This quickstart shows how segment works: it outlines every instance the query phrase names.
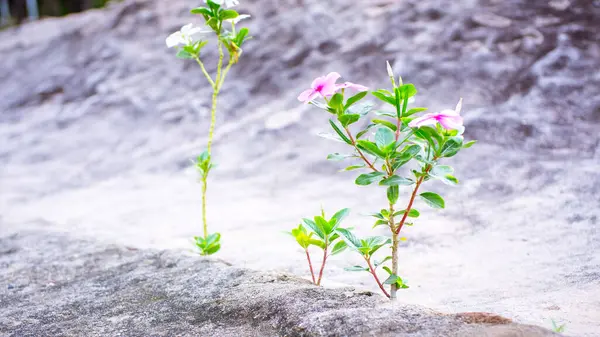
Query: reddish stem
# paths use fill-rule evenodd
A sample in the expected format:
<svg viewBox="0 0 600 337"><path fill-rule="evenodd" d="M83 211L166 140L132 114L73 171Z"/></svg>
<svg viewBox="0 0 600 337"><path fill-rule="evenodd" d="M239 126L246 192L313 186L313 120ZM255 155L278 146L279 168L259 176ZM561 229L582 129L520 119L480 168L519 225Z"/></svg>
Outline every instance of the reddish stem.
<svg viewBox="0 0 600 337"><path fill-rule="evenodd" d="M380 281L370 261L370 259L364 259L367 261L370 271L370 272L373 276L376 282L386 297L390 298L390 296L388 292L385 289L383 285Z"/></svg>
<svg viewBox="0 0 600 337"><path fill-rule="evenodd" d="M346 131L348 135L350 140L351 140L352 144L359 154L360 156L370 168L374 171L378 172L378 171L374 166L364 155L361 150L357 147L356 142L352 135L350 131L347 127L345 127L345 131Z"/></svg>
<svg viewBox="0 0 600 337"><path fill-rule="evenodd" d="M406 220L414 202L417 193L420 186L423 181L424 177L420 177L417 181L415 188L412 194L404 214L402 218L396 231L396 234L399 234Z"/></svg>
<svg viewBox="0 0 600 337"><path fill-rule="evenodd" d="M399 234L406 220L414 202L417 193L420 186L424 180L425 177L431 169L433 167L430 165L428 165L423 173L423 176L418 179L414 190L412 194L408 205L396 231L396 234ZM438 159L435 156L433 160L434 160Z"/></svg>
<svg viewBox="0 0 600 337"><path fill-rule="evenodd" d="M324 249L324 253L322 263L319 274L318 279L316 285L318 286L320 285L324 270L324 269L328 255L327 257L327 249Z"/></svg>
<svg viewBox="0 0 600 337"><path fill-rule="evenodd" d="M315 277L312 264L308 250L308 249L305 250L308 263L313 283L316 284L315 279Z"/></svg>

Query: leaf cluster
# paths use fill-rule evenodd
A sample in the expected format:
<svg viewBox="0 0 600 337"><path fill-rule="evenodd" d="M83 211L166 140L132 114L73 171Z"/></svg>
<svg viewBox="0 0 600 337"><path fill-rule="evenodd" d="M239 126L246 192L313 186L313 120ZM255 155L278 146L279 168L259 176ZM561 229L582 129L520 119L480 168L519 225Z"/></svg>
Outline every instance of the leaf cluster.
<svg viewBox="0 0 600 337"><path fill-rule="evenodd" d="M206 238L197 236L194 237L195 243L198 248L199 248L201 255L211 255L219 251L221 247L220 238L221 240L221 233L214 233L207 236Z"/></svg>
<svg viewBox="0 0 600 337"><path fill-rule="evenodd" d="M206 7L198 7L191 10L191 13L200 15L205 19L205 24L213 30L229 52L231 60L236 64L242 52L242 46L247 40L251 39L248 28L243 28L239 30L236 30L234 20L241 15L235 10L231 9L227 9L216 3L214 1L208 0ZM231 22L231 30L227 30L222 26L227 22ZM192 55L198 55L198 53L192 53Z"/></svg>

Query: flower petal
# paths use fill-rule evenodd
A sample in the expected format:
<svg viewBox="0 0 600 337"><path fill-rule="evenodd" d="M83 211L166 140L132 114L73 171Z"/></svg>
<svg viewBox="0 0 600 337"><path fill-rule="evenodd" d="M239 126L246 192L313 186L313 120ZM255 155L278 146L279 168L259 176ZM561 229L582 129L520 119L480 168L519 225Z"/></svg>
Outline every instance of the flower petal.
<svg viewBox="0 0 600 337"><path fill-rule="evenodd" d="M346 88L350 88L359 92L366 91L368 91L368 87L350 82L346 82L343 84L337 85L338 90L339 89Z"/></svg>
<svg viewBox="0 0 600 337"><path fill-rule="evenodd" d="M460 114L462 107L462 103L463 99L461 97L460 99L456 106L455 111L458 114Z"/></svg>
<svg viewBox="0 0 600 337"><path fill-rule="evenodd" d="M318 87L320 87L324 86L326 82L326 78L325 76L321 76L314 79L311 85L312 88L315 89Z"/></svg>
<svg viewBox="0 0 600 337"><path fill-rule="evenodd" d="M166 38L166 44L168 48L171 48L177 46L181 44L185 44L185 42L183 40L181 32L177 31L178 32L173 33Z"/></svg>
<svg viewBox="0 0 600 337"><path fill-rule="evenodd" d="M430 114L425 114L424 116L417 118L411 121L408 125L409 127L413 128L428 125L434 125L438 122L436 118L437 114L429 113Z"/></svg>
<svg viewBox="0 0 600 337"><path fill-rule="evenodd" d="M236 24L242 20L244 20L249 18L252 16L245 14L241 14L243 15L238 15L237 17L232 19L228 19L227 21L232 22L234 24Z"/></svg>
<svg viewBox="0 0 600 337"><path fill-rule="evenodd" d="M325 78L326 81L330 84L335 84L335 83L341 76L339 73L335 72L330 72Z"/></svg>
<svg viewBox="0 0 600 337"><path fill-rule="evenodd" d="M458 130L463 127L463 121L462 117L458 116L445 116L441 118L440 117L439 122L441 126L448 130Z"/></svg>
<svg viewBox="0 0 600 337"><path fill-rule="evenodd" d="M190 30L193 28L193 24L191 23L184 25L180 30L181 33L185 34Z"/></svg>
<svg viewBox="0 0 600 337"><path fill-rule="evenodd" d="M298 100L302 102L307 103L313 100L317 95L316 91L313 89L307 89L298 96Z"/></svg>

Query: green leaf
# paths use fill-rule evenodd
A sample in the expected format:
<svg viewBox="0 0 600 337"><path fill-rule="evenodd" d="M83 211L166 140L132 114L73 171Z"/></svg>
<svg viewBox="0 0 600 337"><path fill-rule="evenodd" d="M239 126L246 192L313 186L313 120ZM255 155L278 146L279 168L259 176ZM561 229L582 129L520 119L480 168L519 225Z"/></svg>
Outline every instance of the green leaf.
<svg viewBox="0 0 600 337"><path fill-rule="evenodd" d="M341 161L348 158L354 157L354 155L343 154L337 153L332 153L334 154L329 154L327 157L328 160L337 161Z"/></svg>
<svg viewBox="0 0 600 337"><path fill-rule="evenodd" d="M393 185L395 186L389 186L387 190L387 195L388 201L392 204L396 204L397 201L399 196L399 189L398 185Z"/></svg>
<svg viewBox="0 0 600 337"><path fill-rule="evenodd" d="M322 132L317 134L319 136L326 139L335 141L343 143L347 143L345 141L341 139L337 136L333 134L329 133Z"/></svg>
<svg viewBox="0 0 600 337"><path fill-rule="evenodd" d="M451 157L455 155L459 152L463 145L463 137L459 136L454 136L456 137L452 137L448 138L442 147L440 154L440 156L445 157Z"/></svg>
<svg viewBox="0 0 600 337"><path fill-rule="evenodd" d="M353 266L351 267L345 267L344 270L347 271L369 271L369 268L360 266Z"/></svg>
<svg viewBox="0 0 600 337"><path fill-rule="evenodd" d="M390 276L382 283L385 284L395 284L398 289L404 289L409 288L403 281L400 277L392 273L390 273Z"/></svg>
<svg viewBox="0 0 600 337"><path fill-rule="evenodd" d="M341 240L342 241L338 241L334 246L331 252L332 255L335 255L342 252L343 251L348 247L345 241Z"/></svg>
<svg viewBox="0 0 600 337"><path fill-rule="evenodd" d="M333 232L332 227L332 225L321 216L316 216L314 217L314 221L322 230L326 237Z"/></svg>
<svg viewBox="0 0 600 337"><path fill-rule="evenodd" d="M437 194L432 192L425 192L420 194L420 196L428 205L432 207L432 208L441 209L445 208L445 202L443 198Z"/></svg>
<svg viewBox="0 0 600 337"><path fill-rule="evenodd" d="M414 181L410 179L397 176L398 175L394 175L392 176L382 180L379 184L383 186L392 186L403 185L408 186L414 184Z"/></svg>
<svg viewBox="0 0 600 337"><path fill-rule="evenodd" d="M385 173L381 172L370 172L372 173L367 173L359 175L355 181L355 184L361 186L366 186L371 184L374 182L379 181L384 175L385 177Z"/></svg>
<svg viewBox="0 0 600 337"><path fill-rule="evenodd" d="M249 29L247 28L240 29L240 30L235 38L235 42L238 47L240 47L243 45L244 41L252 37L248 37L249 31Z"/></svg>
<svg viewBox="0 0 600 337"><path fill-rule="evenodd" d="M338 113L341 112L341 111L343 107L342 102L343 104L343 95L339 93L335 93L331 98L328 105Z"/></svg>
<svg viewBox="0 0 600 337"><path fill-rule="evenodd" d="M387 218L382 215L384 214L378 213L372 213L374 214L369 214L373 217L378 218L376 219L386 220Z"/></svg>
<svg viewBox="0 0 600 337"><path fill-rule="evenodd" d="M440 165L436 166L431 170L429 174L433 177L440 180L444 183L450 185L454 185L458 184L458 179L452 175L454 173L454 169L452 167L444 165Z"/></svg>
<svg viewBox="0 0 600 337"><path fill-rule="evenodd" d="M417 108L413 108L407 111L403 116L403 117L407 117L420 112L428 110L426 109L428 108L418 107Z"/></svg>
<svg viewBox="0 0 600 337"><path fill-rule="evenodd" d="M221 237L221 234L219 233L214 233L207 236L206 241L207 245L211 245L219 242Z"/></svg>
<svg viewBox="0 0 600 337"><path fill-rule="evenodd" d="M335 131L340 137L343 141L350 145L352 145L352 141L345 135L335 123L333 120L329 120L330 124Z"/></svg>
<svg viewBox="0 0 600 337"><path fill-rule="evenodd" d="M402 97L404 100L414 96L417 94L417 90L415 86L413 84L409 83L408 83L406 84L405 84L400 87L399 88L402 93Z"/></svg>
<svg viewBox="0 0 600 337"><path fill-rule="evenodd" d="M239 16L238 12L234 10L228 9L226 10L222 10L219 15L220 20L223 21L236 18Z"/></svg>
<svg viewBox="0 0 600 337"><path fill-rule="evenodd" d="M187 51L180 49L176 55L176 57L183 59L192 59L194 58L192 54Z"/></svg>
<svg viewBox="0 0 600 337"><path fill-rule="evenodd" d="M346 243L350 248L358 251L358 249L362 246L361 241L356 238L356 236L347 229L339 228L336 230L338 234L339 233L342 240L346 242Z"/></svg>
<svg viewBox="0 0 600 337"><path fill-rule="evenodd" d="M390 268L386 266L382 267L382 269L383 269L387 272L389 272L387 273L391 275L393 274Z"/></svg>
<svg viewBox="0 0 600 337"><path fill-rule="evenodd" d="M346 111L347 114L357 114L361 116L365 116L367 114L373 109L374 105L373 103L369 102L365 102L363 103L355 104L347 108Z"/></svg>
<svg viewBox="0 0 600 337"><path fill-rule="evenodd" d="M364 165L351 165L353 166L349 166L342 170L345 171L349 171L358 169L363 168L366 166Z"/></svg>
<svg viewBox="0 0 600 337"><path fill-rule="evenodd" d="M395 106L396 102L395 98L389 91L381 89L370 93L382 101L392 105Z"/></svg>
<svg viewBox="0 0 600 337"><path fill-rule="evenodd" d="M347 110L348 108L362 99L366 96L368 92L366 91L362 91L364 92L360 92L353 96L348 99L345 106L344 105L344 110Z"/></svg>
<svg viewBox="0 0 600 337"><path fill-rule="evenodd" d="M378 110L374 113L380 116L384 116L389 117L396 119L397 117L395 113L392 113L388 111L380 110Z"/></svg>
<svg viewBox="0 0 600 337"><path fill-rule="evenodd" d="M463 149L466 149L471 147L478 141L474 140L470 140L472 141L469 141L463 144Z"/></svg>
<svg viewBox="0 0 600 337"><path fill-rule="evenodd" d="M374 263L375 268L376 268L386 262L390 260L392 260L392 256L386 256L383 260L379 261L375 260Z"/></svg>
<svg viewBox="0 0 600 337"><path fill-rule="evenodd" d="M363 247L368 249L365 250L368 252L369 256L373 256L380 248L391 243L391 239L387 238L388 237L376 236L371 236L373 237L368 237L362 242L364 243Z"/></svg>
<svg viewBox="0 0 600 337"><path fill-rule="evenodd" d="M377 220L373 227L374 228L378 226L383 225L389 226L388 220Z"/></svg>
<svg viewBox="0 0 600 337"><path fill-rule="evenodd" d="M376 119L372 120L373 123L386 126L387 127L394 131L398 130L397 129L396 125L393 123L389 121L379 119Z"/></svg>
<svg viewBox="0 0 600 337"><path fill-rule="evenodd" d="M415 130L414 128L415 132L414 131L415 136L428 142L433 148L434 149L436 149L438 144L442 144L443 142L443 138L438 132L436 129L428 126L423 126Z"/></svg>
<svg viewBox="0 0 600 337"><path fill-rule="evenodd" d="M418 145L414 144L404 148L400 153L401 156L404 157L411 158L420 153L422 148Z"/></svg>
<svg viewBox="0 0 600 337"><path fill-rule="evenodd" d="M330 223L332 223L333 230L334 230L339 226L343 219L347 217L350 212L351 211L347 208L345 208L339 211L334 214L330 221Z"/></svg>
<svg viewBox="0 0 600 337"><path fill-rule="evenodd" d="M364 151L374 156L384 159L386 158L385 153L382 152L379 148L376 143L366 140L358 140L356 145L359 149Z"/></svg>
<svg viewBox="0 0 600 337"><path fill-rule="evenodd" d="M460 182L459 181L455 176L451 175L447 175L447 176L440 180L444 183L450 185L456 185Z"/></svg>
<svg viewBox="0 0 600 337"><path fill-rule="evenodd" d="M205 255L211 255L216 253L220 250L221 246L219 243L208 246L204 251Z"/></svg>
<svg viewBox="0 0 600 337"><path fill-rule="evenodd" d="M445 176L449 174L453 174L454 173L454 169L452 167L445 165L437 165L430 171L430 175L435 176Z"/></svg>
<svg viewBox="0 0 600 337"><path fill-rule="evenodd" d="M394 131L387 127L384 126L379 128L378 129L375 135L375 142L379 148L380 149L382 149L391 144L395 142L395 136Z"/></svg>
<svg viewBox="0 0 600 337"><path fill-rule="evenodd" d="M221 236L219 232L211 234L205 239L202 237L195 237L196 245L199 249L202 255L211 255L219 251L221 246L220 241Z"/></svg>
<svg viewBox="0 0 600 337"><path fill-rule="evenodd" d="M310 219L304 218L303 221L308 227L322 239L324 240L325 238L324 229L317 225L314 221Z"/></svg>
<svg viewBox="0 0 600 337"><path fill-rule="evenodd" d="M356 114L346 114L338 116L338 119L342 125L342 126L346 127L352 124L357 122L360 118L360 115Z"/></svg>
<svg viewBox="0 0 600 337"><path fill-rule="evenodd" d="M326 249L327 248L326 244L322 240L314 239L309 239L308 242L311 246L312 245L316 246L322 249Z"/></svg>
<svg viewBox="0 0 600 337"><path fill-rule="evenodd" d="M365 129L361 131L356 134L356 139L359 139L365 134L374 126L377 124L371 123Z"/></svg>
<svg viewBox="0 0 600 337"><path fill-rule="evenodd" d="M193 14L199 14L203 15L207 17L212 17L213 13L207 8L201 7L197 7L199 8L195 8L190 11Z"/></svg>
<svg viewBox="0 0 600 337"><path fill-rule="evenodd" d="M419 211L415 209L411 209L408 213L408 217L416 218L420 216L420 212ZM395 211L394 216L406 214L406 210L402 210L397 212L396 213Z"/></svg>
<svg viewBox="0 0 600 337"><path fill-rule="evenodd" d="M300 225L296 228L292 229L291 234L295 238L297 242L302 248L307 249L310 244L310 238L313 233L308 233L305 228L301 225Z"/></svg>
<svg viewBox="0 0 600 337"><path fill-rule="evenodd" d="M382 283L390 285L392 284L396 284L399 277L396 275L392 274Z"/></svg>

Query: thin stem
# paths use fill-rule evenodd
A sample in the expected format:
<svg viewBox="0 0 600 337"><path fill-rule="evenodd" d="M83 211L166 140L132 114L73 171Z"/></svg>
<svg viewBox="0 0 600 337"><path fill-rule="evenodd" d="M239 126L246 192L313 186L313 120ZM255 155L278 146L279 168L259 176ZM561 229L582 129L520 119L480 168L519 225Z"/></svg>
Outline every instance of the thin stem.
<svg viewBox="0 0 600 337"><path fill-rule="evenodd" d="M318 278L316 285L319 286L321 282L324 270L324 269L328 255L327 254L327 248L325 248L322 262Z"/></svg>
<svg viewBox="0 0 600 337"><path fill-rule="evenodd" d="M397 276L398 270L398 241L397 243L398 236L395 232L395 225L394 212L395 214L394 204L390 202L389 205L389 226L391 230L392 234L392 274ZM396 298L397 286L395 283L390 285L390 299L395 300Z"/></svg>
<svg viewBox="0 0 600 337"><path fill-rule="evenodd" d="M424 179L424 175L418 179L408 204L406 208L402 218L398 225L398 226L395 230L395 234L399 234L408 216L409 212L411 209L417 194L419 188Z"/></svg>
<svg viewBox="0 0 600 337"><path fill-rule="evenodd" d="M376 282L386 297L390 298L390 296L386 290L385 289L383 285L380 281L371 263L370 259L365 258L370 270L370 272L373 276Z"/></svg>
<svg viewBox="0 0 600 337"><path fill-rule="evenodd" d="M204 239L208 239L207 213L206 211L207 209L206 197L207 187L207 178L208 174L204 173L202 177L202 211L203 229Z"/></svg>
<svg viewBox="0 0 600 337"><path fill-rule="evenodd" d="M211 148L213 140L213 136L216 122L216 117L217 99L220 89L222 85L222 79L221 77L224 55L222 47L222 44L219 39L218 47L219 51L219 58L217 68L217 73L216 78L215 87L213 91L212 101L211 118L211 122L209 130L209 137L207 145L207 149L209 156L211 153Z"/></svg>
<svg viewBox="0 0 600 337"><path fill-rule="evenodd" d="M418 179L416 184L415 189L414 189L404 214L395 232L397 234L399 234L406 220L414 202L417 193L420 186L429 172L432 168L432 166L428 164L423 172L423 175ZM433 161L435 161L439 158L435 157L434 156Z"/></svg>
<svg viewBox="0 0 600 337"><path fill-rule="evenodd" d="M345 127L344 128L352 144L361 157L370 168L374 171L378 172L378 171L374 166L364 155L361 150L357 147L356 142L347 126Z"/></svg>
<svg viewBox="0 0 600 337"><path fill-rule="evenodd" d="M211 158L211 150L216 122L217 98L222 81L221 75L224 55L220 39L218 43L219 53L219 60L217 66L216 82L213 82L213 90L211 112L211 118L207 146L208 157ZM205 172L202 177L202 210L203 228L204 238L207 239L208 235L207 212L206 198L207 186L208 172Z"/></svg>
<svg viewBox="0 0 600 337"><path fill-rule="evenodd" d="M310 255L308 249L305 249L307 259L311 275L313 284L317 284L315 280L315 277L311 260Z"/></svg>
<svg viewBox="0 0 600 337"><path fill-rule="evenodd" d="M203 73L213 88L214 91L215 87L215 83L207 71L203 63L197 55L195 55L195 59L196 61L199 65L200 66Z"/></svg>
<svg viewBox="0 0 600 337"><path fill-rule="evenodd" d="M392 274L397 275L398 273L398 234L392 231ZM396 294L398 289L396 283L390 285L390 298L391 300L395 300L397 298Z"/></svg>
<svg viewBox="0 0 600 337"><path fill-rule="evenodd" d="M224 71L220 80L219 85L217 89L220 91L223 83L231 67L234 63L233 61L232 63L232 57L230 57L228 63L228 64Z"/></svg>

